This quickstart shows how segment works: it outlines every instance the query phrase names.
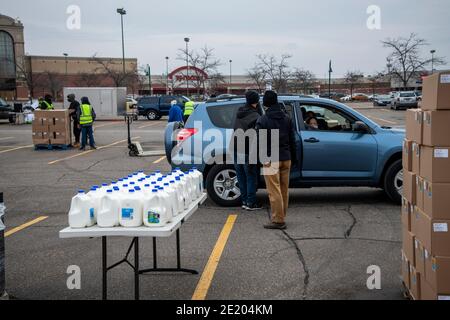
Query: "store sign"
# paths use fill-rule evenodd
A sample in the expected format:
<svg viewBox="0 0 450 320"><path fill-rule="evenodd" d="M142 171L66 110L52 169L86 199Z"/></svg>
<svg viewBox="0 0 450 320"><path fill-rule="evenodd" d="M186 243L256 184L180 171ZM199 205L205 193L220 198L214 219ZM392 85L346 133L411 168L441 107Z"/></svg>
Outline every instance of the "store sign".
<svg viewBox="0 0 450 320"><path fill-rule="evenodd" d="M208 75L202 70L198 68L185 66L176 69L169 74L169 80L171 80L174 85L175 86L179 86L183 84L186 84L186 82L200 82L204 81L208 79Z"/></svg>

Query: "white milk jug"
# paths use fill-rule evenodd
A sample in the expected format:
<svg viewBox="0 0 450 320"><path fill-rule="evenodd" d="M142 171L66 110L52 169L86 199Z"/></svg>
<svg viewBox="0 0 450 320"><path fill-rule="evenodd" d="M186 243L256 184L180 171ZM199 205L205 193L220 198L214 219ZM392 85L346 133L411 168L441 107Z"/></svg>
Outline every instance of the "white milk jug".
<svg viewBox="0 0 450 320"><path fill-rule="evenodd" d="M144 225L151 228L162 227L166 225L170 221L168 211L164 205L163 200L160 196L159 190L154 189L149 197L144 202L144 207L143 212L144 210L143 219Z"/></svg>
<svg viewBox="0 0 450 320"><path fill-rule="evenodd" d="M95 222L96 220L97 222L98 213L100 209L102 199L105 194L103 192L98 186L94 186L87 195L91 198L91 202L92 202L91 206L93 207L94 211Z"/></svg>
<svg viewBox="0 0 450 320"><path fill-rule="evenodd" d="M165 183L164 186L164 191L170 196L170 200L172 205L172 213L173 217L175 217L180 213L183 211L183 207L180 208L180 204L178 200L178 196L177 195L176 190L173 185L169 183Z"/></svg>
<svg viewBox="0 0 450 320"><path fill-rule="evenodd" d="M177 176L179 177L176 177L176 182L178 185L183 199L184 205L184 210L187 210L189 207L191 203L190 196L189 194L186 180L181 176Z"/></svg>
<svg viewBox="0 0 450 320"><path fill-rule="evenodd" d="M110 228L114 227L119 226L120 222L119 221L119 214L121 203L120 193L116 191L112 190L108 190L105 196L102 198L100 210L97 219L97 223L99 227L106 228Z"/></svg>
<svg viewBox="0 0 450 320"><path fill-rule="evenodd" d="M141 202L136 195L136 191L134 189L130 189L127 194L122 196L120 210L120 217L119 221L121 226L130 228L142 226L143 222L143 213L142 206Z"/></svg>
<svg viewBox="0 0 450 320"><path fill-rule="evenodd" d="M200 196L198 185L198 181L197 177L195 177L192 170L191 170L185 174L190 187L192 197L193 201L197 200Z"/></svg>
<svg viewBox="0 0 450 320"><path fill-rule="evenodd" d="M72 228L84 228L93 226L95 223L95 210L92 204L92 200L84 191L80 190L78 194L72 199L71 206L69 214L69 226Z"/></svg>
<svg viewBox="0 0 450 320"><path fill-rule="evenodd" d="M193 168L193 176L197 178L198 187L199 193L199 197L202 196L205 190L204 189L204 185L203 180L204 182L204 177L202 173L198 170L196 169L198 168Z"/></svg>
<svg viewBox="0 0 450 320"><path fill-rule="evenodd" d="M158 188L159 192L158 195L161 201L161 204L166 208L169 221L171 221L175 217L175 213L173 200L172 196L168 193L164 187L160 187Z"/></svg>

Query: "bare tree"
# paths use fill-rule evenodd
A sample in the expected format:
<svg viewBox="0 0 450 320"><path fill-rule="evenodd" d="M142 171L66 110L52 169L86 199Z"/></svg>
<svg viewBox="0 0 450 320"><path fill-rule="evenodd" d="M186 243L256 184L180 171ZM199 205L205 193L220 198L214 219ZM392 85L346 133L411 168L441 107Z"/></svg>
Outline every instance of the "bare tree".
<svg viewBox="0 0 450 320"><path fill-rule="evenodd" d="M311 72L307 70L299 69L297 69L292 72L293 89L297 92L301 91L304 94L309 94L311 89L314 85L316 81L316 79L315 75Z"/></svg>
<svg viewBox="0 0 450 320"><path fill-rule="evenodd" d="M83 72L78 74L78 78L76 82L77 85L81 87L94 87L99 86L99 82L100 80L98 74L92 73Z"/></svg>
<svg viewBox="0 0 450 320"><path fill-rule="evenodd" d="M428 59L422 58L420 53L422 48L428 45L425 39L419 38L417 34L411 33L408 38L401 37L393 39L388 38L382 42L384 47L392 50L388 57L392 64L390 72L402 83L404 89L408 87L408 83L422 71L424 70L426 66L432 64L432 58ZM434 63L436 66L445 64L444 58L440 57L434 57Z"/></svg>
<svg viewBox="0 0 450 320"><path fill-rule="evenodd" d="M364 76L362 72L358 71L348 71L344 77L345 82L349 85L350 89L350 94L352 100L353 98L353 91L356 84L360 82L360 81Z"/></svg>
<svg viewBox="0 0 450 320"><path fill-rule="evenodd" d="M247 75L256 85L259 92L260 93L262 93L265 87L265 81L266 75L264 71L264 69L257 65L255 65L255 66L247 71Z"/></svg>
<svg viewBox="0 0 450 320"><path fill-rule="evenodd" d="M29 93L31 99L34 99L35 89L42 81L42 74L32 74L30 66L27 66L27 60L24 56L20 61L16 61L6 58L2 58L2 63L10 63L15 65L16 75L17 73L17 78L25 82L27 86Z"/></svg>
<svg viewBox="0 0 450 320"><path fill-rule="evenodd" d="M270 82L275 90L279 92L286 91L289 78L290 78L291 73L289 69L288 61L292 56L287 54L283 54L279 59L272 55L262 54L257 56L258 60L258 65L264 73L266 82Z"/></svg>
<svg viewBox="0 0 450 320"><path fill-rule="evenodd" d="M63 80L60 75L54 72L49 71L45 71L43 74L43 87L47 89L50 92L54 99L58 99L60 93L63 87Z"/></svg>
<svg viewBox="0 0 450 320"><path fill-rule="evenodd" d="M215 57L213 48L208 48L206 45L198 51L191 50L186 52L186 49L179 49L179 53L177 59L182 61L186 61L186 56L188 59L190 67L194 67L190 70L196 75L192 80L190 78L189 82L193 84L194 88L197 90L197 94L200 94L201 89L206 90L206 80L202 72L207 73L205 74L209 75L217 73L218 68L222 65L221 61Z"/></svg>
<svg viewBox="0 0 450 320"><path fill-rule="evenodd" d="M368 76L368 80L370 81L372 88L372 93L374 96L376 92L376 88L379 83L385 80L385 75L381 72L376 72L374 75L370 76Z"/></svg>
<svg viewBox="0 0 450 320"><path fill-rule="evenodd" d="M210 89L212 93L217 93L225 83L225 78L222 74L217 72L218 73L213 74L209 76L209 83Z"/></svg>
<svg viewBox="0 0 450 320"><path fill-rule="evenodd" d="M122 62L117 62L112 59L105 59L99 58L94 55L91 59L92 61L97 63L99 66L95 71L99 73L106 74L113 82L116 87L120 87L127 86L129 79L135 77L137 70L128 71L124 74L122 70Z"/></svg>

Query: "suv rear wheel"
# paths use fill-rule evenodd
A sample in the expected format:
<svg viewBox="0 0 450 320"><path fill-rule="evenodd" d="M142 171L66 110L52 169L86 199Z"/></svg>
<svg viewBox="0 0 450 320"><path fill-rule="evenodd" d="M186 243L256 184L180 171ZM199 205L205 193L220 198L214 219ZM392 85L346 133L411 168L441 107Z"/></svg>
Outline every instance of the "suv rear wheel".
<svg viewBox="0 0 450 320"><path fill-rule="evenodd" d="M403 193L403 169L402 160L400 159L390 165L386 172L384 182L384 189L389 198L397 204L401 204L401 200Z"/></svg>
<svg viewBox="0 0 450 320"><path fill-rule="evenodd" d="M206 179L206 186L208 193L209 197L218 205L224 207L235 207L240 206L241 202L241 194L238 183L236 173L234 166L230 165L215 165L209 172Z"/></svg>
<svg viewBox="0 0 450 320"><path fill-rule="evenodd" d="M158 120L162 117L159 114L159 112L155 110L149 110L146 115L146 116L149 121L153 121Z"/></svg>

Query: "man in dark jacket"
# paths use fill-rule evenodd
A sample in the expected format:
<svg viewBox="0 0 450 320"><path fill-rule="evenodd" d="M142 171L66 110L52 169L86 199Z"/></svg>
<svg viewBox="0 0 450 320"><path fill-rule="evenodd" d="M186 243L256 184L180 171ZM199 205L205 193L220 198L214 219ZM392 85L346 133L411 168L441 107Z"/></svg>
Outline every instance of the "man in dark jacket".
<svg viewBox="0 0 450 320"><path fill-rule="evenodd" d="M259 136L264 132L267 136L267 146L259 146L262 148L266 147L266 153L269 158L277 158L277 160L267 161L263 162L263 171L270 200L272 215L272 222L263 227L267 229L286 229L285 218L286 218L289 202L289 185L291 164L296 161L296 147L294 125L289 117L278 102L277 94L273 91L266 91L264 98L264 105L269 108L264 115L259 119L256 125ZM272 130L278 130L279 136L278 141L271 141ZM278 151L278 157L275 155Z"/></svg>
<svg viewBox="0 0 450 320"><path fill-rule="evenodd" d="M259 169L257 162L257 157L256 150L252 150L251 146L257 143L255 127L257 121L260 116L258 112L258 107L260 98L258 93L254 91L250 91L246 93L247 104L238 110L237 117L234 124L235 133L233 137L234 143L234 159L236 172L241 193L242 205L242 209L250 211L255 211L261 209L256 200L256 195L258 183ZM254 141L252 141L252 133L250 130L254 131Z"/></svg>
<svg viewBox="0 0 450 320"><path fill-rule="evenodd" d="M80 103L76 100L76 96L73 94L69 94L67 97L68 102L70 103L69 110L71 117L73 121L73 133L75 137L75 144L72 146L75 148L80 148L80 140L81 130L77 117L77 113L80 107Z"/></svg>

